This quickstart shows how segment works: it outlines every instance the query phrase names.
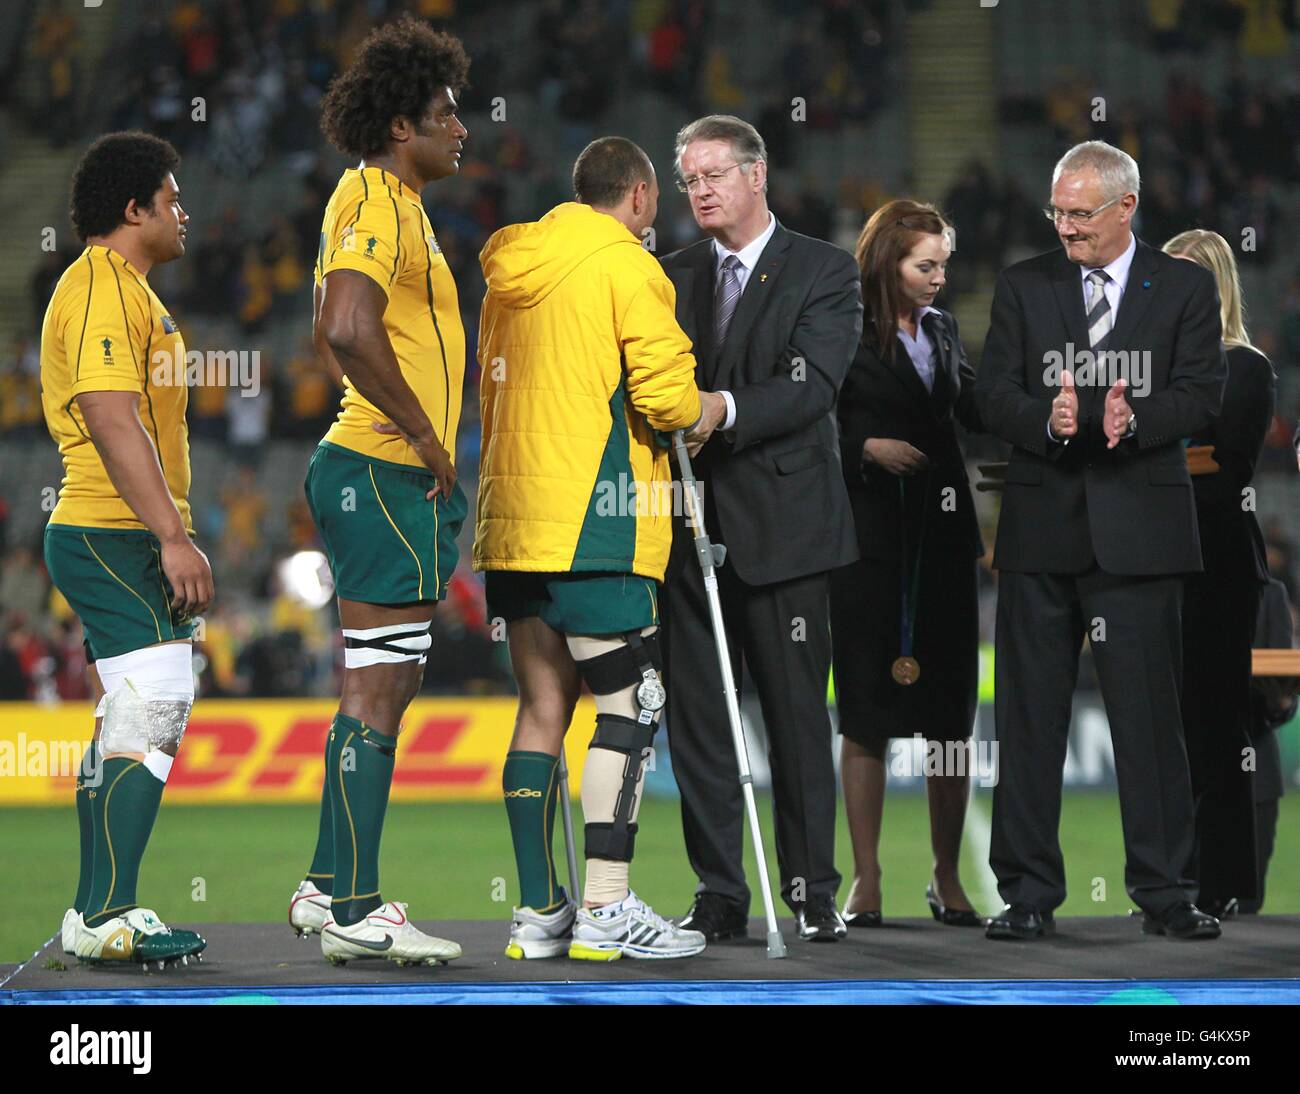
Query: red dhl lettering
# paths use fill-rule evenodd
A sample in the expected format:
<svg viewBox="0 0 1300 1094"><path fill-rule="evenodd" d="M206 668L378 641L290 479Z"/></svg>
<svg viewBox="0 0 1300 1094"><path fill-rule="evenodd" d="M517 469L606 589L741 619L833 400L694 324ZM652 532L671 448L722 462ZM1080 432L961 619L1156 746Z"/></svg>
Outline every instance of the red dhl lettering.
<svg viewBox="0 0 1300 1094"><path fill-rule="evenodd" d="M322 763L326 737L331 721L328 717L296 720L284 736L272 756L251 781L253 789L286 787L292 784L306 765L313 763Z"/></svg>
<svg viewBox="0 0 1300 1094"><path fill-rule="evenodd" d="M393 783L404 786L476 786L491 774L492 765L486 763L470 764L448 764L442 759L471 725L469 717L427 717L415 728L404 731ZM321 763L329 719L309 718L296 721L285 734L271 757L250 782L253 789L275 789L290 786L298 780L304 769Z"/></svg>
<svg viewBox="0 0 1300 1094"><path fill-rule="evenodd" d="M491 764L449 764L442 762L441 757L451 749L470 724L469 717L428 717L421 723L410 741L399 746L398 760L393 777L394 784L405 786L473 786L479 784L492 770Z"/></svg>
<svg viewBox="0 0 1300 1094"><path fill-rule="evenodd" d="M189 726L168 781L171 788L210 788L229 779L254 746L257 738L257 730L250 722L242 720L194 719Z"/></svg>

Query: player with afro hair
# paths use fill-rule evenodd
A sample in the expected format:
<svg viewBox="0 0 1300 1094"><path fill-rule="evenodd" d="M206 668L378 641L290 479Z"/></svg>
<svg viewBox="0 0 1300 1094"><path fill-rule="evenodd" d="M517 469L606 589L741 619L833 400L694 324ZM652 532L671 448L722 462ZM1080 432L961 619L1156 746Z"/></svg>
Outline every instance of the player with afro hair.
<svg viewBox="0 0 1300 1094"><path fill-rule="evenodd" d="M342 694L325 746L326 773L316 848L309 868L291 900L289 921L300 936L320 931L323 957L336 964L359 958L385 958L403 963L438 964L461 955L459 944L418 931L406 916L405 905L380 895L379 846L403 718L420 685L432 638L429 625L459 556L455 540L468 508L453 462L464 381L466 345L455 282L424 208L422 192L429 183L457 174L467 130L457 117L457 93L466 84L469 61L459 40L408 16L378 29L362 43L351 66L333 81L322 102L322 131L355 165L345 170L324 213L315 273L313 343L319 360L343 386L342 410L312 458L305 486L332 567L345 649Z"/></svg>
<svg viewBox="0 0 1300 1094"><path fill-rule="evenodd" d="M386 151L394 135L391 127L399 116L417 124L431 112L434 98L449 90L453 97L467 86L470 61L459 40L409 16L376 30L364 41L352 65L332 82L322 101L322 132L338 150L349 156L366 160Z"/></svg>
<svg viewBox="0 0 1300 1094"><path fill-rule="evenodd" d="M101 137L90 146L76 167L73 177L69 214L72 224L80 241L84 243L91 237L106 237L125 222L127 206L133 201L139 210L152 213L154 198L181 160L171 143L143 132L131 131L112 133Z"/></svg>

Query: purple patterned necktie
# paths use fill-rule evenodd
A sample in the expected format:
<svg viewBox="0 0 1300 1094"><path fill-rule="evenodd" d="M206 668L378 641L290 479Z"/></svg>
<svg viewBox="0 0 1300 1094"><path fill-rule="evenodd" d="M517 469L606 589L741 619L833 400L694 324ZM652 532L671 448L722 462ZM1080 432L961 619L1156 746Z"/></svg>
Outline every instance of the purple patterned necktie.
<svg viewBox="0 0 1300 1094"><path fill-rule="evenodd" d="M737 272L741 264L739 259L734 255L728 255L723 261L715 292L715 352L721 353L725 340L741 294L741 284Z"/></svg>

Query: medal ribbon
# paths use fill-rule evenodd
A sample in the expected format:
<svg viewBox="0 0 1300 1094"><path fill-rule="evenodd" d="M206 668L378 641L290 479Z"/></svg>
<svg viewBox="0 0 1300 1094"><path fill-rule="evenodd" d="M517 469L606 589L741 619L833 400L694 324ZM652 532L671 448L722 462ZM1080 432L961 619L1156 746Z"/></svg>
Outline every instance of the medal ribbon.
<svg viewBox="0 0 1300 1094"><path fill-rule="evenodd" d="M901 569L902 573L901 594L900 653L901 657L911 657L915 638L916 613L919 597L921 553L926 523L926 512L923 511L920 532L916 546L916 553L908 574L908 546L905 477L899 476L900 504ZM924 481L928 487L929 471L927 467Z"/></svg>

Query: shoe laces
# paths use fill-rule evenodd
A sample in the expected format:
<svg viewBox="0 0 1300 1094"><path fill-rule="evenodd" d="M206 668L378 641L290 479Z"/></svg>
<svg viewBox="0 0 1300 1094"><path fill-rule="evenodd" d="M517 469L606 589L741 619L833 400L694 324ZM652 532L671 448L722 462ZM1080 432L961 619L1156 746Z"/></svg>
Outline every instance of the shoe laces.
<svg viewBox="0 0 1300 1094"><path fill-rule="evenodd" d="M648 922L656 928L665 933L673 933L675 929L674 925L656 912L629 889L629 895L624 904L638 917Z"/></svg>

